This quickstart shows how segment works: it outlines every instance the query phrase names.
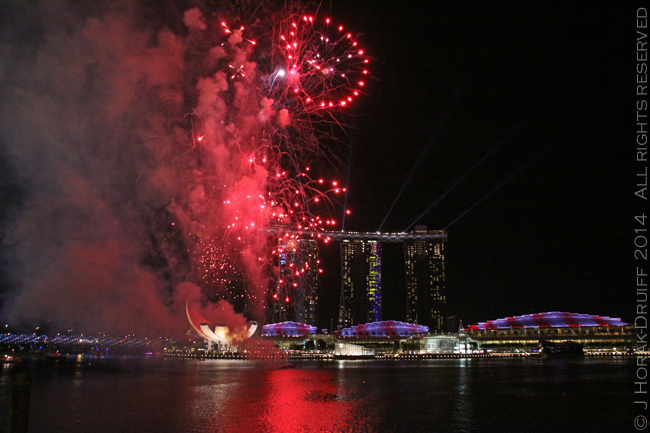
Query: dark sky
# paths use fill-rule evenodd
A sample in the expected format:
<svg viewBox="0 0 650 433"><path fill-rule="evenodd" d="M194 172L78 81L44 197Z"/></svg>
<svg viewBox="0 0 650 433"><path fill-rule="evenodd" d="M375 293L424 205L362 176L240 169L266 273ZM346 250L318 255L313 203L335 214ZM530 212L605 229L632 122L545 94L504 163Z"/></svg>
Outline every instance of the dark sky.
<svg viewBox="0 0 650 433"><path fill-rule="evenodd" d="M449 231L445 262L450 311L466 325L507 316L557 310L620 317L629 322L634 319L634 215L646 209L633 195L636 181L635 150L635 6L608 2L573 3L323 0L318 16L329 15L355 33L371 60L367 92L345 116L348 132L333 149L343 163L317 168L347 184L347 231L405 231L415 223ZM200 188L207 179L195 166L197 153L185 152L194 137L187 112L205 103L205 119L228 119L237 104L211 105L202 95L218 95L218 82L201 80L246 44L232 44L226 57L213 51L225 36L211 33L219 19L241 6L268 19L277 3L241 2L125 0L108 4L62 0L34 3L18 0L0 5L0 304L0 317L13 323L54 317L60 324L76 321L95 332L106 324L127 333L147 322L155 333L187 327L182 308L189 267L184 241L196 221L210 225L206 220L187 217L194 205L209 206L217 223L226 223L229 214L218 199L204 201ZM405 320L405 279L400 245L385 245L383 260L384 319ZM328 327L337 314L340 290L338 244L322 245L323 273L319 327ZM259 102L248 95L241 111L259 119ZM241 79L242 86L227 86L229 94L246 95ZM247 176L236 163L231 169L234 180ZM215 128L213 140L226 135L228 128ZM214 153L215 168L230 162ZM242 149L236 139L229 157ZM249 131L243 121L236 131ZM387 213L403 188L391 214ZM183 13L198 7L191 17Z"/></svg>
<svg viewBox="0 0 650 433"><path fill-rule="evenodd" d="M562 3L332 1L332 14L363 34L361 41L374 59L369 93L347 122L357 128L348 136L352 149L348 202L353 214L346 222L346 230L376 232L420 156L421 162L381 231L402 231L479 162L475 169L417 222L438 230L448 226L447 281L451 310L465 325L500 317L556 310L634 319L633 217L645 204L634 198L634 84L635 8L610 2ZM404 278L400 246L387 246L384 258L384 319L405 319ZM338 302L338 280L324 278L323 309ZM448 225L488 194L487 198L458 221Z"/></svg>

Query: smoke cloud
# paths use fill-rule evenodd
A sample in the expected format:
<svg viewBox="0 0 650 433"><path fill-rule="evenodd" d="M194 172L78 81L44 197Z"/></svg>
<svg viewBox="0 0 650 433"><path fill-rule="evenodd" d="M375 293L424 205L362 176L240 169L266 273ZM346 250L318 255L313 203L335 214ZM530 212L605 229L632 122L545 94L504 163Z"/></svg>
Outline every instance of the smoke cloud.
<svg viewBox="0 0 650 433"><path fill-rule="evenodd" d="M11 1L0 6L4 26L0 27L0 167L0 182L15 193L0 195L2 259L2 316L11 326L32 325L51 318L54 328L88 332L172 334L188 330L183 300L189 293L199 302L227 300L238 312L219 303L219 315L263 321L266 314L265 292L268 285L268 239L254 230L265 225L268 215L262 210L272 174L257 160L256 151L266 128L289 125L290 112L279 111L256 90L254 49L238 29L220 38L223 28L205 18L218 14L197 9L149 11L133 0L95 6L59 0L44 2Z"/></svg>
<svg viewBox="0 0 650 433"><path fill-rule="evenodd" d="M193 8L188 10L184 14L183 22L187 27L196 29L201 30L207 30L207 25L205 24L202 12L197 8Z"/></svg>

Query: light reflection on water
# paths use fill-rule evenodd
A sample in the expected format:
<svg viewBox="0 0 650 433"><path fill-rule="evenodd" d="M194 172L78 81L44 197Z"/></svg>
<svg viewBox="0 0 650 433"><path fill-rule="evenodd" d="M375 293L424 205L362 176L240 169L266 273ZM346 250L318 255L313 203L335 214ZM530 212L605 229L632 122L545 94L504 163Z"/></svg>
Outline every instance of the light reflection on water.
<svg viewBox="0 0 650 433"><path fill-rule="evenodd" d="M471 398L468 397L472 394L471 385L471 380L469 376L472 358L468 359L460 359L458 366L458 394L457 398L452 398L454 405L453 419L455 419L460 431L470 431L471 426L474 424Z"/></svg>
<svg viewBox="0 0 650 433"><path fill-rule="evenodd" d="M615 431L635 418L631 414L633 406L629 391L633 385L634 361L611 359L540 360L536 359L462 359L407 361L296 361L293 368L281 368L282 364L258 364L247 361L201 361L168 359L85 359L81 362L70 361L61 365L34 367L29 432L90 432L97 433L130 432L235 432L258 433L337 432L380 432L567 431L584 431ZM7 431L11 369L2 369L0 376L0 431Z"/></svg>

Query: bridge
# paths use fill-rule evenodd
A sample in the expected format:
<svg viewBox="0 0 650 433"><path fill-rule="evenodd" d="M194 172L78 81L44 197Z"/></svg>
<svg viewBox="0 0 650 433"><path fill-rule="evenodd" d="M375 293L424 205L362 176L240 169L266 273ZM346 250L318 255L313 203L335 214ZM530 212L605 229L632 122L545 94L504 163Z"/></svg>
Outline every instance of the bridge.
<svg viewBox="0 0 650 433"><path fill-rule="evenodd" d="M436 230L393 233L367 232L322 231L285 230L280 228L271 228L266 231L272 234L287 234L299 237L307 237L328 238L335 241L350 240L373 240L385 243L403 243L406 241L429 240L435 240L443 242L447 242L447 232L442 230Z"/></svg>

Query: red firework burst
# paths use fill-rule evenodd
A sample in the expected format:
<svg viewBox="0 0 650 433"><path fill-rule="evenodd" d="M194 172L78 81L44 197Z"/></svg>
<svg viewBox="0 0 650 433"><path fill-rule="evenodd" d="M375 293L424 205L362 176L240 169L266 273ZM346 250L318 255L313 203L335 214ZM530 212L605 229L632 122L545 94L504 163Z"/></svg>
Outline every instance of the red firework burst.
<svg viewBox="0 0 650 433"><path fill-rule="evenodd" d="M290 98L296 98L306 112L311 113L336 107L341 108L349 106L361 94L370 73L368 69L369 59L353 34L345 29L343 25L333 25L330 18L318 20L313 16L304 15L300 17L294 16L286 20L280 27L274 47L280 58L276 69L272 75L271 85L277 93L281 93Z"/></svg>

